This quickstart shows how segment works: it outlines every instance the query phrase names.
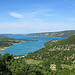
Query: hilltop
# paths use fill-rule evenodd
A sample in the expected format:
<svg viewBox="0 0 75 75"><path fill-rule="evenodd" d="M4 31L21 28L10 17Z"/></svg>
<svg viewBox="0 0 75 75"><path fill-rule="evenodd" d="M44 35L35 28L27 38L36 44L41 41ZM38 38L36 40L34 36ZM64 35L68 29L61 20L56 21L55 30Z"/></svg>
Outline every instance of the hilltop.
<svg viewBox="0 0 75 75"><path fill-rule="evenodd" d="M65 38L69 37L73 35L75 35L75 30L67 30L65 31L53 32L49 32L37 33L33 33L25 35L26 36L41 36L54 37L60 37Z"/></svg>

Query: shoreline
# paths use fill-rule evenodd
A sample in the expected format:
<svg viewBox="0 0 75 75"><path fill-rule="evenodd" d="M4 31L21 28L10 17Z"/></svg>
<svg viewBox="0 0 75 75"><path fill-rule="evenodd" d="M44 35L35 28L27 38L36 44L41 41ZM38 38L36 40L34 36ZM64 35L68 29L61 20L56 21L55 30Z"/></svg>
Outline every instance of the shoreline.
<svg viewBox="0 0 75 75"><path fill-rule="evenodd" d="M22 41L18 43L14 43L13 45L6 47L0 48L0 52L2 50L4 50L16 44L19 44L25 42L32 42L30 41Z"/></svg>
<svg viewBox="0 0 75 75"><path fill-rule="evenodd" d="M24 41L23 42L15 43L13 45L7 47L0 48L0 52L1 50L4 50L16 44L20 44L20 43L23 43ZM25 41L26 42L26 41Z"/></svg>
<svg viewBox="0 0 75 75"><path fill-rule="evenodd" d="M0 51L5 49L9 47L2 47L4 48L0 48Z"/></svg>

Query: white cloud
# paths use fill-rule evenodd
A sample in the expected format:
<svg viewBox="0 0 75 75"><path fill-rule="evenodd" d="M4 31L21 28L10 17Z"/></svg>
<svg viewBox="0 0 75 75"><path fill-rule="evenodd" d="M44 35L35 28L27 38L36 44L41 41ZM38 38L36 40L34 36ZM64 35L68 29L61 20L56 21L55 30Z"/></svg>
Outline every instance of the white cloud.
<svg viewBox="0 0 75 75"><path fill-rule="evenodd" d="M42 17L55 16L57 15L53 13L52 14L53 10L51 9L38 9L36 10L30 11L26 13L25 12L25 16L26 16L30 18L34 18L37 17L35 18L40 17L41 18Z"/></svg>
<svg viewBox="0 0 75 75"><path fill-rule="evenodd" d="M23 18L23 15L21 14L19 14L15 12L11 12L9 13L11 17L12 16L16 18Z"/></svg>
<svg viewBox="0 0 75 75"><path fill-rule="evenodd" d="M13 28L11 29L18 28L25 27L29 25L31 23L25 22L17 22L19 23L15 22L13 23L0 23L0 29L8 29Z"/></svg>

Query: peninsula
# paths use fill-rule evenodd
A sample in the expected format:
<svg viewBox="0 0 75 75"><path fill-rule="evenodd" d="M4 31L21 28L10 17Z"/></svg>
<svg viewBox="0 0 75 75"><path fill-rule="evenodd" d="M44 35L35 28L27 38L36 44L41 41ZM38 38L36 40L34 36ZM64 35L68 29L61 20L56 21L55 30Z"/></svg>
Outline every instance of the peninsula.
<svg viewBox="0 0 75 75"><path fill-rule="evenodd" d="M36 41L36 40L24 39L18 39L5 37L0 37L0 50L3 50L15 44L22 43L23 42Z"/></svg>

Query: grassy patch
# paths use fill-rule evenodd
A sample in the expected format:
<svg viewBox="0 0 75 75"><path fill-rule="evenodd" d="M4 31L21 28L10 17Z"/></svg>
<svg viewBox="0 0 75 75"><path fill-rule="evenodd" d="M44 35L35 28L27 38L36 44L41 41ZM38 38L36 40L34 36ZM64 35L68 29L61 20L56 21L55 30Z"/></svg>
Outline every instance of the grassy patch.
<svg viewBox="0 0 75 75"><path fill-rule="evenodd" d="M39 63L44 61L39 60L27 59L25 60L26 64L39 64Z"/></svg>

